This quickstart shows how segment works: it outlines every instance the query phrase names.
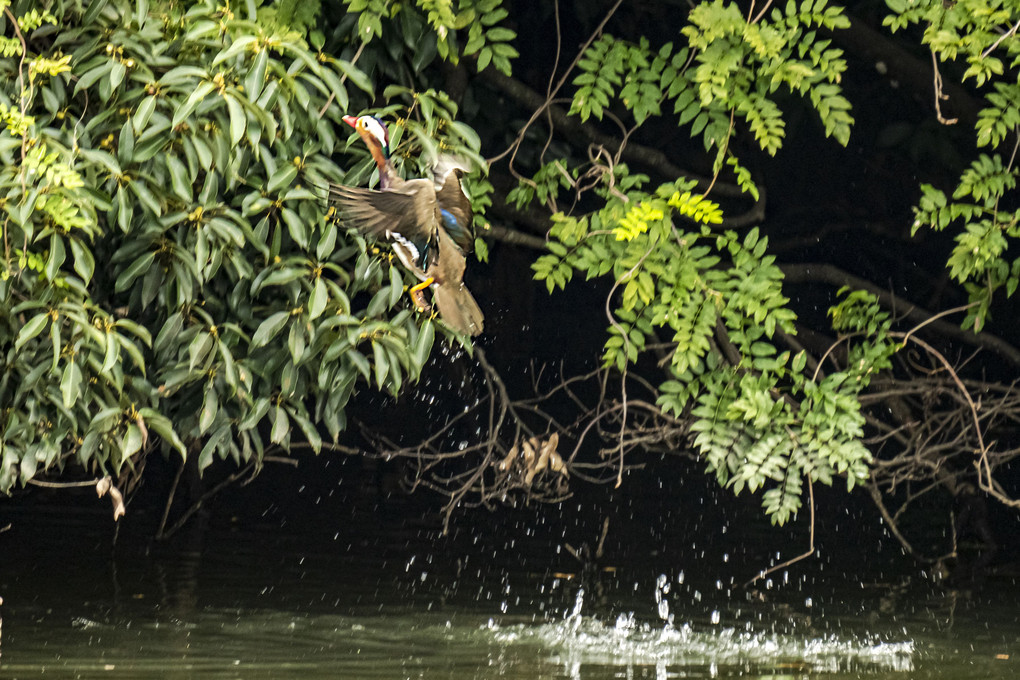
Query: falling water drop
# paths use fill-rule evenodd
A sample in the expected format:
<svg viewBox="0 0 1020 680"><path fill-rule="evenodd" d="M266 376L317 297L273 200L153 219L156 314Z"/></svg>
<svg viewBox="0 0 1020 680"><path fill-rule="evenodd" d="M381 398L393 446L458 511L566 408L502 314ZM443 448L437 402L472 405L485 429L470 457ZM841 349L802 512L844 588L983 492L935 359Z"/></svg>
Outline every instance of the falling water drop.
<svg viewBox="0 0 1020 680"><path fill-rule="evenodd" d="M666 575L662 574L657 578L655 590L655 600L657 605L658 615L663 621L669 621L669 605L664 596L669 592L669 584Z"/></svg>

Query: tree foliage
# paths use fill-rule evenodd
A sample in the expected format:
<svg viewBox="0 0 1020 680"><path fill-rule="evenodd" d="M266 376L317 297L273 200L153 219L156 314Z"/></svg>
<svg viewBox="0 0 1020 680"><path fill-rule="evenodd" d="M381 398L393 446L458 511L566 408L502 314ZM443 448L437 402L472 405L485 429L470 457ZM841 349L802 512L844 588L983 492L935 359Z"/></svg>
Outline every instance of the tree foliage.
<svg viewBox="0 0 1020 680"><path fill-rule="evenodd" d="M389 122L394 165L406 176L426 176L436 156L451 151L487 172L481 141L500 137L463 119L462 104L484 121L481 88L513 74L516 34L501 0L271 0L219 4L212 0L61 0L23 5L0 0L4 15L0 42L3 259L0 274L0 493L69 465L114 474L139 467L150 448L196 457L201 470L219 457L259 464L268 444L288 448L299 440L316 450L345 431L347 405L363 385L397 395L420 375L439 333L457 342L439 321L413 315L401 293L411 278L378 246L337 227L322 200L327 183L372 184L375 162L339 120L342 113L370 111ZM516 137L511 158L526 143L532 167L506 195L519 211L536 202L552 209L532 274L551 291L601 278L609 289L601 367L624 377L640 372L654 394L655 416L684 423L687 444L722 485L761 492L766 513L784 523L800 509L806 485L842 480L849 489L867 481L874 458L864 442L865 394L912 335L897 331L887 304L872 292L844 289L828 315L831 346L820 355L805 349L766 226L734 222L717 189L725 181L747 201L763 200L749 157L774 158L789 140L790 110L807 111L833 146L848 144L855 121L843 82L849 66L837 36L851 25L843 6L824 0L748 3L708 0L693 4L668 37L614 35L599 25L561 79ZM887 26L895 33L919 25L922 43L940 65L985 97L973 134L978 151L951 191L922 184L914 228L952 229L956 240L946 269L970 296L965 327L981 330L997 290L1013 296L1020 279L1020 261L1007 255L1017 231L1015 145L1020 114L1015 10L1003 3L888 0ZM672 139L673 132L702 153L711 178L639 171L622 153L632 137ZM565 83L572 123L594 137L615 126L623 138L582 151L528 138L528 126L553 107ZM521 441L552 441L516 421L512 444L489 451L473 481L496 469L524 469L511 460ZM483 171L465 179L480 226L495 190ZM573 459L563 457L557 492ZM489 372L489 393L506 390Z"/></svg>
<svg viewBox="0 0 1020 680"><path fill-rule="evenodd" d="M951 277L965 286L972 305L964 324L979 331L985 323L995 293L1004 288L1007 296L1013 296L1020 281L1020 258L1008 258L1007 244L1020 236L1020 212L1008 198L1017 184L1016 141L1020 117L1020 82L1016 73L1020 60L1020 42L1015 38L1020 17L1011 3L989 3L982 0L967 0L951 3L886 0L892 13L883 22L895 32L917 24L923 29L922 43L930 49L934 59L948 66L965 66L961 79L975 83L986 103L975 124L975 145L982 150L965 171L951 194L924 183L913 229L926 227L940 231L952 225L957 234L956 245L948 261Z"/></svg>
<svg viewBox="0 0 1020 680"><path fill-rule="evenodd" d="M258 8L198 0L190 2L48 2L31 10L4 2L3 80L0 110L6 129L0 136L3 254L0 264L0 492L71 465L109 475L140 467L150 448L196 457L200 470L219 457L259 464L269 443L286 448L298 440L319 451L324 433L335 440L346 426L345 407L361 384L395 393L419 375L433 345L438 323L416 317L402 300L406 273L369 244L336 226L325 212L324 187L330 182L367 180L368 154L346 172L336 160L345 150L349 132L339 119L349 106L364 106L375 94L374 82L352 62L312 49L304 37L318 5L282 1ZM443 148L477 160L478 138L455 119L456 107L441 93L389 88L382 96L405 115L393 143L404 160ZM504 34L490 31L484 45L505 57ZM444 16L430 16L429 27L443 27Z"/></svg>
<svg viewBox="0 0 1020 680"><path fill-rule="evenodd" d="M795 316L782 292L782 274L768 250L768 239L755 228L743 235L724 227L720 206L694 192L695 182L683 179L648 189L648 177L631 173L625 164L604 164L597 193L605 205L584 216L555 215L549 251L535 263L535 273L551 288L565 286L576 269L587 277L609 276L615 292L604 363L625 372L653 340L668 339L667 379L659 385L658 405L667 414L692 417L693 445L717 479L735 490L765 488L762 505L775 522L785 522L800 506L804 480L829 482L841 474L850 489L867 477L870 455L862 443L863 419L857 398L872 373L888 365L888 346L875 328L867 342L855 347L862 360L851 369L820 378L806 366L806 353L787 350L776 335L796 335ZM773 156L783 143L785 125L777 94L781 90L804 97L816 111L828 135L846 145L853 120L839 84L846 65L841 52L817 31L844 28L848 23L839 6L808 0L750 18L735 3L705 2L693 8L681 33L688 39L684 47L633 45L604 34L581 58L571 112L600 118L614 96L639 127L651 117L663 118L701 138L706 151L713 154L716 173L728 166L745 190L757 199L757 190L729 144L742 124L765 152ZM556 174L542 171L516 191L520 202L555 191ZM849 297L839 309L843 324L860 322ZM722 345L716 340L719 328L724 329Z"/></svg>
<svg viewBox="0 0 1020 680"><path fill-rule="evenodd" d="M694 191L695 182L682 180L649 188L647 176L631 173L626 164L604 157L568 171L565 159L552 160L513 192L520 205L535 198L545 201L593 176L601 207L584 214L554 214L549 251L535 263L535 274L552 288L567 286L574 271L613 280L604 363L626 373L653 341L668 375L658 388L658 404L664 413L690 419L694 446L712 473L735 490L766 488L762 503L775 522L785 522L800 506L804 482L845 478L849 488L866 480L872 456L862 442L865 422L860 399L874 375L891 368L890 357L901 347L890 339L891 320L869 293L849 292L831 311L833 335L850 346L843 369L825 374L788 340L797 334L796 317L782 292L782 275L756 227L742 236L726 227L719 207ZM579 59L571 114L600 119L609 108L631 114L633 130L659 119L689 131L713 157L716 176L725 169L756 201L759 193L733 150L732 138L745 130L765 153L774 156L785 138L781 91L801 97L815 111L827 135L845 146L854 120L840 84L848 64L827 34L850 25L840 6L808 0L755 11L721 0L696 4L680 32L687 39L683 46L628 43L604 33ZM995 290L1005 285L1010 296L1016 288L1020 262L1006 260L1007 238L1016 237L1017 214L999 206L1016 185L1014 160L983 153L964 174L952 198L925 184L914 228L963 223L948 265L951 277L967 285L972 301L965 324L980 329ZM965 76L993 89L977 124L978 145L997 147L1016 137L1016 105L996 49L1009 55L1015 73L1017 45L1013 12L978 1L966 3L888 3L896 13L886 21L894 30L915 22L927 24L924 41L941 60L967 60Z"/></svg>

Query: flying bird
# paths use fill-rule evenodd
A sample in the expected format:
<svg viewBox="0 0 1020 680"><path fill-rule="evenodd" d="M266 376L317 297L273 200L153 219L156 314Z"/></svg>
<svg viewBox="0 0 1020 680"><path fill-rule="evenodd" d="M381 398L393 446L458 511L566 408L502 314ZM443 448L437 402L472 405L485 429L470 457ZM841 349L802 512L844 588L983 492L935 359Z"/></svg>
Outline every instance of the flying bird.
<svg viewBox="0 0 1020 680"><path fill-rule="evenodd" d="M365 143L378 168L380 181L378 190L333 184L329 188L329 199L345 223L366 235L389 242L399 261L420 280L409 290L419 310L429 310L423 291L429 288L433 290L440 317L454 330L474 337L483 331L483 314L462 280L466 264L466 255L472 251L474 239L473 216L470 203L461 186L461 179L465 168L454 159L441 157L435 167L433 179L402 179L391 163L387 127L376 117L364 115L359 117L344 116L344 122L354 127Z"/></svg>

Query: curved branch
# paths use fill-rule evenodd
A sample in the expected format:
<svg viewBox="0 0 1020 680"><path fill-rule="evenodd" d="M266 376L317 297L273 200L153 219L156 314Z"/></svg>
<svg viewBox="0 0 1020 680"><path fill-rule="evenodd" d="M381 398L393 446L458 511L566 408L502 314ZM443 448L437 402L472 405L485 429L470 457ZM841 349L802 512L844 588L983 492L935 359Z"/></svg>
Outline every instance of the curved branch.
<svg viewBox="0 0 1020 680"><path fill-rule="evenodd" d="M954 324L939 320L932 320L936 315L922 307L881 288L869 281L851 274L833 265L825 264L778 264L789 283L826 283L837 287L848 286L867 291L875 295L884 307L895 310L906 319L916 323L925 323L933 330L946 338L994 352L1015 366L1020 366L1020 350L1003 339L985 332L979 335L968 332Z"/></svg>

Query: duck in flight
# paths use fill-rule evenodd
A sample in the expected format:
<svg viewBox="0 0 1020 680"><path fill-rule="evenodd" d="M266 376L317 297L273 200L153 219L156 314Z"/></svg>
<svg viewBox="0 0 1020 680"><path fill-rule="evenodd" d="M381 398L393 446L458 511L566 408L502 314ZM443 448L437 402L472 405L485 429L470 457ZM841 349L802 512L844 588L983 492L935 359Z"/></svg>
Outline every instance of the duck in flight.
<svg viewBox="0 0 1020 680"><path fill-rule="evenodd" d="M464 167L444 156L434 169L434 178L405 180L398 175L390 159L389 138L386 126L376 117L364 115L359 117L344 116L343 120L354 128L367 146L378 168L380 181L378 190L333 184L329 189L330 202L348 225L369 236L388 241L397 257L420 281L410 292L419 310L426 311L430 307L424 298L424 290L432 288L441 319L459 333L475 336L483 332L483 314L462 280L466 264L466 255L472 251L474 239L473 216L470 203L461 186Z"/></svg>

